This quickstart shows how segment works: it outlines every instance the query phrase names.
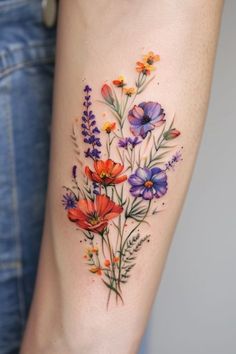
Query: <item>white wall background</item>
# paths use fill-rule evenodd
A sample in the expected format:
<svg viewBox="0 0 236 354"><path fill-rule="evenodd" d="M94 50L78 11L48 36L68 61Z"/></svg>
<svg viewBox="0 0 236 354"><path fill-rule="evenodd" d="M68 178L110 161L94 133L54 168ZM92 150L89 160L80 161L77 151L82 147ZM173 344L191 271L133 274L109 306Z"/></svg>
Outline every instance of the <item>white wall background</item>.
<svg viewBox="0 0 236 354"><path fill-rule="evenodd" d="M211 97L206 127L195 171L190 189L180 221L171 247L159 290L146 335L144 338L140 354L236 354L236 156L236 8L236 0L226 0L224 11Z"/></svg>

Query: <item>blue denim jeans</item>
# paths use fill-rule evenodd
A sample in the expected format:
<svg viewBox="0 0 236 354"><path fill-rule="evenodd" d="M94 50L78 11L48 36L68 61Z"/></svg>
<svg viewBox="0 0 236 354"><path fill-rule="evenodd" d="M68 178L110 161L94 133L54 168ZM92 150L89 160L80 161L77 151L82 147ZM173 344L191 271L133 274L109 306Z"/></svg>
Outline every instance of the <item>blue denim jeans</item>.
<svg viewBox="0 0 236 354"><path fill-rule="evenodd" d="M33 293L36 272L42 231L47 181L51 112L52 86L54 63L55 28L49 29L44 26L42 18L41 0L0 0L0 354L19 354L19 349Z"/></svg>

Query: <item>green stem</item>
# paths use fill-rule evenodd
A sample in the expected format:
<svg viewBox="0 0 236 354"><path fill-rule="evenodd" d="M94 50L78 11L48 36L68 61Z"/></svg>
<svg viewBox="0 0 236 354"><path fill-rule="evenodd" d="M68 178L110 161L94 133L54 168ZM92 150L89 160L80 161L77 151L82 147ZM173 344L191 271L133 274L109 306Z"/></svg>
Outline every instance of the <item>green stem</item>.
<svg viewBox="0 0 236 354"><path fill-rule="evenodd" d="M151 200L149 200L148 206L146 210L146 212L142 219L137 224L129 233L125 239L122 245L121 244L120 253L120 259L119 268L118 283L118 287L120 290L121 273L121 256L122 258L124 248L129 238L133 233L140 225L143 222L147 216L149 212L151 204Z"/></svg>
<svg viewBox="0 0 236 354"><path fill-rule="evenodd" d="M163 138L162 138L159 143L157 147L153 148L155 149L154 156L153 155L152 159L150 159L147 165L146 166L146 167L150 167L150 164L151 166L153 160L156 159L158 151L159 151L162 146L162 144L165 139Z"/></svg>

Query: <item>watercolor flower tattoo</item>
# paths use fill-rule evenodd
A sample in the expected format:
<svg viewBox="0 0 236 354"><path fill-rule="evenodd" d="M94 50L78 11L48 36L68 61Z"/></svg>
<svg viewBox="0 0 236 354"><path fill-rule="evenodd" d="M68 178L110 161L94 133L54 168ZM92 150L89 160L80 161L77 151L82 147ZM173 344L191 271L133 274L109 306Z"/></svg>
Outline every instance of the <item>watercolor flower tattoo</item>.
<svg viewBox="0 0 236 354"><path fill-rule="evenodd" d="M151 102L143 102L136 106L136 105L129 111L128 118L131 126L130 129L134 136L140 136L144 139L151 130L155 129L155 127L161 126L165 121L165 114L159 103Z"/></svg>
<svg viewBox="0 0 236 354"><path fill-rule="evenodd" d="M84 89L83 113L80 119L76 118L71 137L73 142L77 163L73 165L71 174L72 182L71 186L64 186L65 192L62 198L62 204L67 214L68 219L75 224L78 229L83 232L83 238L79 241L87 243L84 258L93 276L98 275L108 290L107 307L113 294L117 303L123 301L123 287L128 281L135 264L138 253L146 242L150 242L151 235L140 230L142 223L148 224L147 219L153 215L157 214L165 203L158 201L165 196L168 190L168 175L182 159L181 149L176 150L172 156L169 152L177 146L172 146L171 141L179 137L180 133L174 126L174 119L169 124L164 109L158 101L139 101L139 97L154 79L155 64L160 60L160 56L151 51L136 63L137 77L133 86L127 86L127 81L125 77L120 75L109 84L105 83L101 87L99 104L103 104L108 109L111 119L98 124L92 106L92 88L87 84Z"/></svg>

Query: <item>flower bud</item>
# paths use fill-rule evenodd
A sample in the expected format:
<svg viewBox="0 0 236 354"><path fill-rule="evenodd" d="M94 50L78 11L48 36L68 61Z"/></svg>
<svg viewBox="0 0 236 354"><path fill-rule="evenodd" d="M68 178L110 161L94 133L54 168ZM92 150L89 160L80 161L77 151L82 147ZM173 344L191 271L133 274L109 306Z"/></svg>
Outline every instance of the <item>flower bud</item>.
<svg viewBox="0 0 236 354"><path fill-rule="evenodd" d="M167 140L172 140L176 138L180 135L180 133L177 129L173 128L174 129L171 129L167 131L163 134L164 139Z"/></svg>
<svg viewBox="0 0 236 354"><path fill-rule="evenodd" d="M102 86L101 93L106 102L112 105L113 105L114 101L114 96L113 98L112 90L110 86L106 84L105 84Z"/></svg>

